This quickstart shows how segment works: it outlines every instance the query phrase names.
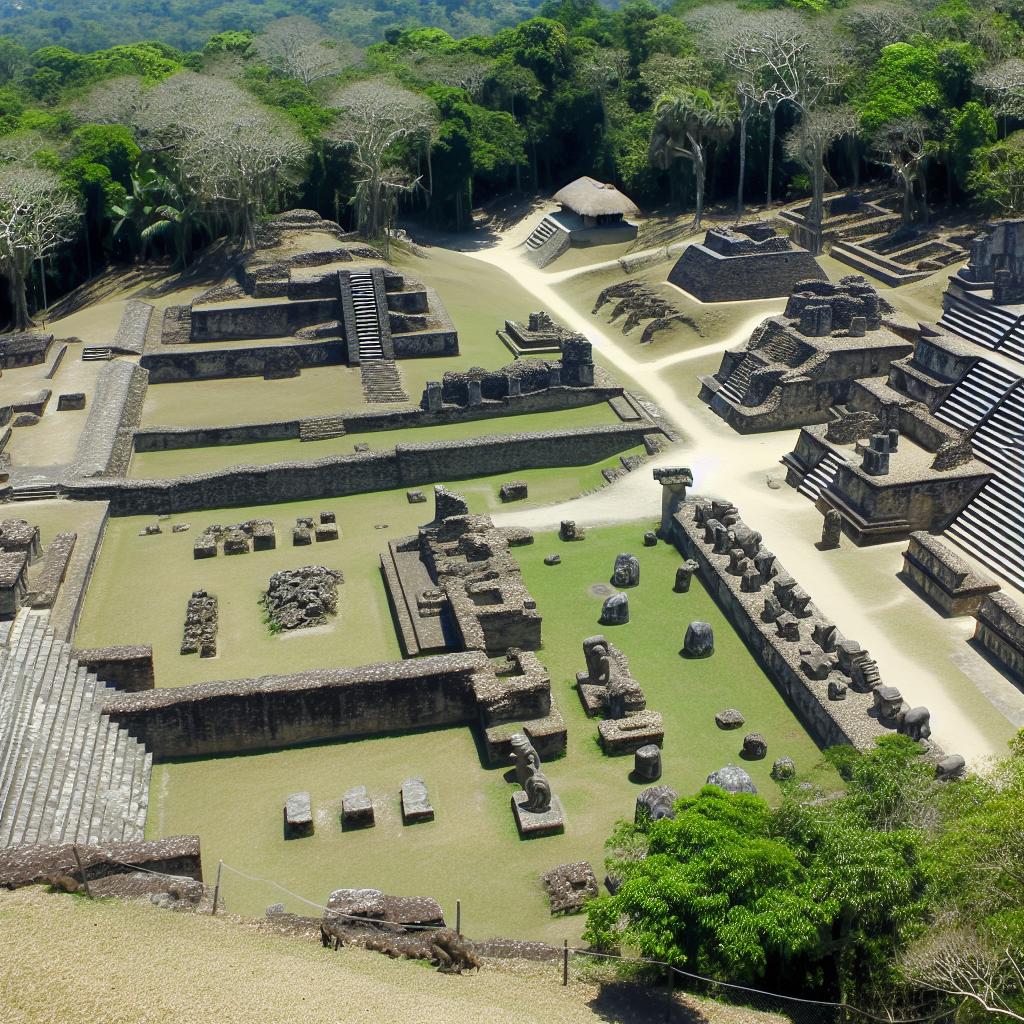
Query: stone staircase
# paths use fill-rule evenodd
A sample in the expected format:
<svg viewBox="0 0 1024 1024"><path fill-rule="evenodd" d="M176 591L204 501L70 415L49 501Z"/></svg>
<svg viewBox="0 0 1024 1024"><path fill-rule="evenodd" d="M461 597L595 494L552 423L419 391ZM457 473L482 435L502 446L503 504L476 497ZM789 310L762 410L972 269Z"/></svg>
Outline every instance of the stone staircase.
<svg viewBox="0 0 1024 1024"><path fill-rule="evenodd" d="M955 290L951 287L944 296L944 310L937 323L951 332L982 347L993 350L1000 349L1005 338L1016 326L1017 318L1011 313L992 303L980 300L966 292Z"/></svg>
<svg viewBox="0 0 1024 1024"><path fill-rule="evenodd" d="M538 249L560 229L559 225L549 216L544 216L536 226L531 234L526 240L526 246L533 250Z"/></svg>
<svg viewBox="0 0 1024 1024"><path fill-rule="evenodd" d="M322 416L300 420L299 425L299 442L323 440L346 435L344 416Z"/></svg>
<svg viewBox="0 0 1024 1024"><path fill-rule="evenodd" d="M379 358L370 360L362 359L360 365L362 388L365 400L369 403L403 403L409 401L409 396L404 390L398 368L394 360Z"/></svg>
<svg viewBox="0 0 1024 1024"><path fill-rule="evenodd" d="M983 359L976 362L935 410L935 417L962 430L973 430L1018 380L1016 376L990 361Z"/></svg>
<svg viewBox="0 0 1024 1024"><path fill-rule="evenodd" d="M350 275L350 283L352 302L355 313L360 362L367 359L382 359L384 355L376 296L372 274L368 271L353 271Z"/></svg>
<svg viewBox="0 0 1024 1024"><path fill-rule="evenodd" d="M1024 382L1020 382L977 429L971 439L975 455L998 473L960 513L946 532L976 558L1018 586L1024 588Z"/></svg>
<svg viewBox="0 0 1024 1024"><path fill-rule="evenodd" d="M727 378L721 382L717 393L723 395L737 405L742 405L746 394L753 371L761 365L748 356L744 356L735 366Z"/></svg>
<svg viewBox="0 0 1024 1024"><path fill-rule="evenodd" d="M81 352L81 361L110 361L113 357L113 352L110 346L84 346Z"/></svg>
<svg viewBox="0 0 1024 1024"><path fill-rule="evenodd" d="M11 499L16 502L21 502L57 498L59 494L57 482L47 482L43 483L33 483L15 484L12 489Z"/></svg>
<svg viewBox="0 0 1024 1024"><path fill-rule="evenodd" d="M823 489L831 485L844 461L832 451L826 451L824 455L812 469L807 472L797 488L799 492L816 502Z"/></svg>
<svg viewBox="0 0 1024 1024"><path fill-rule="evenodd" d="M144 834L152 759L143 746L100 711L109 689L72 657L70 646L54 637L47 613L22 611L10 627L0 675L0 846L24 843L97 843L141 840Z"/></svg>

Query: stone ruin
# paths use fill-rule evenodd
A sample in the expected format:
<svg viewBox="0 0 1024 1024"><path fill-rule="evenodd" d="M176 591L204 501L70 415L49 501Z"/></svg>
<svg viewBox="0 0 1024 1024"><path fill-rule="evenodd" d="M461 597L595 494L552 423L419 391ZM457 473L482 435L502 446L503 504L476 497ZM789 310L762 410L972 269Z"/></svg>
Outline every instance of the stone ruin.
<svg viewBox="0 0 1024 1024"><path fill-rule="evenodd" d="M594 898L598 895L598 883L595 873L588 862L582 861L561 865L548 871L541 875L541 881L550 902L552 915L571 914L581 911L587 900Z"/></svg>
<svg viewBox="0 0 1024 1024"><path fill-rule="evenodd" d="M582 641L586 671L576 674L576 688L585 712L590 717L603 716L598 726L600 743L605 754L612 756L634 754L639 748L653 744L659 748L665 739L661 714L647 709L645 693L631 674L627 655L601 635L595 635Z"/></svg>
<svg viewBox="0 0 1024 1024"><path fill-rule="evenodd" d="M716 227L707 231L704 242L688 245L669 273L668 281L704 302L740 301L788 295L801 282L812 280L827 280L827 276L810 253L793 245L787 236L778 234L768 223L752 222L731 227Z"/></svg>
<svg viewBox="0 0 1024 1024"><path fill-rule="evenodd" d="M504 321L504 331L507 341L514 350L537 351L558 351L563 341L580 336L554 321L546 311L531 312L526 323L510 320Z"/></svg>
<svg viewBox="0 0 1024 1024"><path fill-rule="evenodd" d="M892 363L913 353L913 345L891 330L893 309L864 278L851 274L836 282L813 280L801 281L789 298L784 314L763 320L744 347L724 354L719 370L712 376L702 377L700 398L741 433L788 428L829 421L832 409L848 402L853 386L861 379L886 376Z"/></svg>
<svg viewBox="0 0 1024 1024"><path fill-rule="evenodd" d="M226 526L215 524L208 525L197 537L193 545L193 559L216 557L220 548L225 555L247 554L251 551L272 550L276 548L276 531L273 521L264 519L255 519ZM182 532L175 525L174 532Z"/></svg>
<svg viewBox="0 0 1024 1024"><path fill-rule="evenodd" d="M218 602L216 596L204 590L197 590L192 593L187 604L180 654L185 655L198 653L201 658L213 657L217 654Z"/></svg>
<svg viewBox="0 0 1024 1024"><path fill-rule="evenodd" d="M472 367L466 371L449 371L444 374L441 381L428 381L421 398L420 407L427 412L440 412L446 407L466 408L481 407L489 403L499 403L504 410L511 402L526 395L537 394L556 388L589 388L594 386L594 366L591 343L579 335L571 335L560 342L561 359L555 361L531 358L517 360L495 371L488 371L481 367Z"/></svg>
<svg viewBox="0 0 1024 1024"><path fill-rule="evenodd" d="M511 648L530 651L540 648L542 619L522 579L520 568L510 549L534 541L530 531L495 527L489 516L470 514L465 499L441 486L435 488L435 518L415 535L391 541L382 560L384 576L406 655L448 649L456 636L460 647L499 656Z"/></svg>
<svg viewBox="0 0 1024 1024"><path fill-rule="evenodd" d="M681 324L691 328L699 337L704 335L699 323L651 287L640 280L630 279L606 287L600 292L591 313L595 315L609 302L616 301L609 315L609 322L614 323L625 315L621 328L622 334L627 335L644 320L649 320L641 333L640 344L645 345L653 342L658 332L669 328L674 324Z"/></svg>
<svg viewBox="0 0 1024 1024"><path fill-rule="evenodd" d="M337 597L338 585L343 582L343 574L339 571L318 564L275 572L270 578L267 589L260 600L272 630L290 630L321 625L337 613Z"/></svg>
<svg viewBox="0 0 1024 1024"><path fill-rule="evenodd" d="M956 275L975 289L979 286L988 285L992 290L992 302L996 305L1019 304L1024 301L1024 219L1009 219L992 223L971 240L969 249L970 255L968 264Z"/></svg>

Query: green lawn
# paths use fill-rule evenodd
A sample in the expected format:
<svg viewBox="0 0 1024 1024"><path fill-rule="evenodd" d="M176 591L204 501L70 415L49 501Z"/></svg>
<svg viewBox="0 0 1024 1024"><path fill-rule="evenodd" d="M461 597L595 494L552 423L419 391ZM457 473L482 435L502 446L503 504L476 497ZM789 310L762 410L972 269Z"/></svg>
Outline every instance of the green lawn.
<svg viewBox="0 0 1024 1024"><path fill-rule="evenodd" d="M601 598L593 592L607 583L616 552L631 551L641 560L641 585L630 593L633 622L605 632L629 654L634 673L665 720L664 781L684 794L700 787L708 773L738 758L742 732L720 732L712 721L716 711L734 705L745 713L749 729L763 732L769 743L769 760L746 766L769 799L777 790L768 775L772 758L790 754L802 770L814 769L820 753L697 581L686 596L671 591L679 554L670 546L641 547L642 533L651 523L591 530L583 543L566 544L551 534L539 535L534 546L517 549L528 585L544 618L544 650L539 654L552 672L553 693L569 727L569 753L545 769L567 812L566 834L526 842L519 840L509 808L511 788L501 769L483 768L470 729L460 728L294 749L288 751L158 766L154 772L148 835L197 832L202 836L206 876L211 877L218 859L317 901L337 886L374 886L399 894L429 894L440 900L451 920L456 899L462 900L464 928L475 937L497 934L552 941L578 938L583 921L551 919L537 876L557 864L587 858L603 878L603 844L617 818L631 816L639 786L629 780L632 757L606 758L595 743L596 721L585 717L571 683L582 664L581 639L597 632ZM303 906L264 884L229 875L224 889L231 909L253 914L279 899L300 913ZM375 801L377 824L372 830L342 833L338 819L341 794L351 785L366 785ZM305 789L312 794L316 823L314 838L284 842L280 810L288 793ZM437 815L433 823L402 827L397 790L409 775L424 777ZM717 652L707 661L685 662L678 654L686 624L697 617L713 623ZM543 566L543 555L556 551L563 557L560 566Z"/></svg>
<svg viewBox="0 0 1024 1024"><path fill-rule="evenodd" d="M365 443L375 450L386 450L400 443L422 443L515 433L565 429L622 422L606 401L578 408L512 416L497 416L483 420L473 420L434 426L410 427L386 431L355 433L320 441L291 440L137 453L133 455L129 476L136 479L171 478L188 474L213 472L241 465L264 465L279 462L313 460L327 456L353 453L357 444Z"/></svg>
<svg viewBox="0 0 1024 1024"><path fill-rule="evenodd" d="M178 515L162 523L162 535L141 537L137 534L153 517L111 518L77 632L76 643L82 647L124 643L152 643L159 686L170 686L332 665L356 665L400 656L379 571L378 556L391 538L412 533L433 515L432 503L408 505L404 489L310 502L211 510ZM339 615L330 625L272 637L261 623L258 599L273 571L314 562L340 569L346 578L339 591ZM600 469L618 464L617 458L593 465L524 471L514 475L528 482L530 499L503 507L496 494L509 474L446 483L466 495L474 512L488 512L504 507L522 508L563 501L604 484ZM277 549L194 561L191 551L198 532L210 524L231 525L252 518L270 518L277 524ZM217 657L206 659L178 654L187 599L195 589L207 589L218 596L220 620ZM316 515L320 509L335 510L342 536L339 541L298 548L291 545L291 529L297 516ZM170 526L182 522L192 523L189 532L174 534Z"/></svg>

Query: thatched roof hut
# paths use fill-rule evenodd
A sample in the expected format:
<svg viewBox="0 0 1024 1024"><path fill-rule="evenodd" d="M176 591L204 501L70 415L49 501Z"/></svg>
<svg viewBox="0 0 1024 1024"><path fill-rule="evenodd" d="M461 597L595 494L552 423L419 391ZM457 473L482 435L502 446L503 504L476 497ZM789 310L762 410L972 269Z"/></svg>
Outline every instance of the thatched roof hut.
<svg viewBox="0 0 1024 1024"><path fill-rule="evenodd" d="M567 209L584 218L607 219L639 215L639 208L613 185L600 182L588 176L583 176L565 186L554 195L554 200Z"/></svg>

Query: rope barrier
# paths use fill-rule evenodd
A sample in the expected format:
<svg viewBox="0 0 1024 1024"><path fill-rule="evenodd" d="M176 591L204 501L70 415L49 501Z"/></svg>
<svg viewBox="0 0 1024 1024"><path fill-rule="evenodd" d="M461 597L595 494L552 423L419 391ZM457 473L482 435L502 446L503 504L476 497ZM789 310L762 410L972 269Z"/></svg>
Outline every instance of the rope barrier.
<svg viewBox="0 0 1024 1024"><path fill-rule="evenodd" d="M848 1004L780 994L717 979L687 971L673 964L648 957L633 957L577 947L566 946L567 952L580 957L649 965L694 982L756 997L774 1002L820 1008L855 1014L864 1019L882 1024L929 1024L946 1016L946 1012L924 1017L899 1019L879 1016ZM300 903L337 918L341 918L357 924L376 924L395 927L397 922L342 913L296 893L275 880L252 874L221 861L222 868L250 882L268 885ZM126 863L108 856L109 861L127 868L160 877L181 881L185 880L196 881L189 876L176 875ZM435 931L436 926L410 924L400 926L407 931ZM554 947L549 947L555 952L564 952Z"/></svg>

